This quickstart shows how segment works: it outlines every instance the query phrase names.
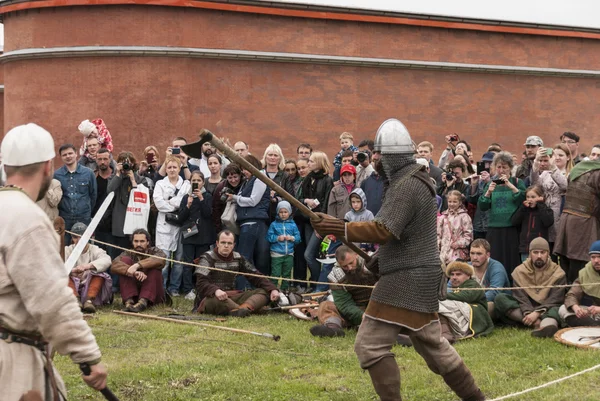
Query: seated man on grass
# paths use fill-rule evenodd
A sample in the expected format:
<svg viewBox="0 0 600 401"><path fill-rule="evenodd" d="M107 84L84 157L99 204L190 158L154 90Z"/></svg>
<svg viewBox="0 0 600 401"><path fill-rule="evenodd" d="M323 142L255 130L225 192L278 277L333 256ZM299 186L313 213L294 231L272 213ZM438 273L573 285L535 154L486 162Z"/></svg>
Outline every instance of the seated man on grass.
<svg viewBox="0 0 600 401"><path fill-rule="evenodd" d="M600 326L600 284L600 253L600 241L596 241L591 246L589 254L591 260L579 271L578 276L565 298L565 303L560 307L559 312L560 317L571 327L584 326Z"/></svg>
<svg viewBox="0 0 600 401"><path fill-rule="evenodd" d="M367 270L364 259L357 254L346 245L342 245L335 251L336 262L328 277L334 301L325 301L319 304L318 315L319 324L312 327L309 331L315 336L325 337L346 336L343 327L358 327L361 323L364 311L368 304L373 288L345 287L341 284L356 284L374 286L378 280L378 276Z"/></svg>
<svg viewBox="0 0 600 401"><path fill-rule="evenodd" d="M501 321L509 324L520 323L526 326L534 328L531 336L538 337L552 337L556 332L560 321L559 308L565 301L565 288L532 288L512 290L512 296L505 294L497 294L495 301L495 312ZM566 276L561 267L552 261L549 254L549 244L545 239L538 237L530 242L529 258L522 264L515 268L512 274L513 282L515 287L549 286L566 285L567 281Z"/></svg>
<svg viewBox="0 0 600 401"><path fill-rule="evenodd" d="M481 238L473 241L470 248L470 263L474 269L473 279L483 287L491 289L485 291L485 295L488 303L487 308L489 315L493 317L494 301L497 295L501 293L511 294L511 290L497 290L493 288L503 288L511 286L508 277L505 267L498 261L491 258L491 246L487 240Z"/></svg>
<svg viewBox="0 0 600 401"><path fill-rule="evenodd" d="M494 327L491 317L487 312L488 302L484 290L471 290L461 291L461 289L482 288L472 277L475 271L472 266L464 262L454 261L447 266L446 271L451 286L448 291L446 300L440 301L439 312L442 335L452 344L458 339L463 339L490 334Z"/></svg>
<svg viewBox="0 0 600 401"><path fill-rule="evenodd" d="M96 313L96 306L108 304L112 301L112 279L106 272L111 265L111 258L102 248L88 243L79 257L69 275L69 286L73 291L83 312L88 313ZM84 223L78 222L71 227L72 237L72 245L65 247L65 260L67 260L76 246L87 227Z"/></svg>
<svg viewBox="0 0 600 401"><path fill-rule="evenodd" d="M136 252L125 251L112 262L112 272L119 275L121 295L125 305L124 311L138 313L144 311L149 306L165 302L165 293L163 285L162 270L165 265L165 260L152 257L166 258L165 253L158 248L150 246L151 235L144 229L136 229L132 235L132 247Z"/></svg>
<svg viewBox="0 0 600 401"><path fill-rule="evenodd" d="M255 290L241 291L235 289L236 272L262 275L251 263L238 253L233 251L235 240L234 234L228 230L223 230L217 236L216 246L213 250L206 252L200 256L198 266L195 271L196 279L196 298L194 306L195 312L219 315L229 315L237 317L246 317L266 306L269 301L277 301L280 295L276 286L267 278L252 276L245 276L250 283L256 288ZM208 268L219 268L227 271L216 271Z"/></svg>

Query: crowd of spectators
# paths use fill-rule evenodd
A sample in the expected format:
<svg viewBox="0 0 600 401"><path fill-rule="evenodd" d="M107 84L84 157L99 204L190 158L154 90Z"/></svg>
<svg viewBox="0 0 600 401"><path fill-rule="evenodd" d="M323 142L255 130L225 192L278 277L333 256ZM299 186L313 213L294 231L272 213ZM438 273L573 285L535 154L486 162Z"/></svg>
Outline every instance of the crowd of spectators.
<svg viewBox="0 0 600 401"><path fill-rule="evenodd" d="M303 284L306 279L325 282L332 266L325 261L341 243L335 238L323 238L312 228L309 219L244 167L220 153L209 143L202 145L202 158L190 158L182 148L188 140L177 136L162 154L156 146L147 146L141 156L125 150L115 154L109 150L99 134L90 127L84 146L79 154L76 145L64 144L58 149L63 165L57 169L46 197L39 202L50 218L63 217L68 232L78 223L88 224L109 192L114 192L114 199L95 232L95 239L120 247L101 245L118 267L110 269L113 293L120 291L119 276L127 276L127 291L131 292L131 278L147 280L148 274L136 274L142 263L121 249L136 249L135 240L143 248L172 259L173 263L152 264L153 269L162 268L162 287L170 297L196 298L196 278L192 264L215 246L218 233L225 229L235 233L234 250L264 275L281 277L272 284L300 293L328 287ZM580 153L580 138L574 132L564 132L550 148L537 136L526 137L522 149L513 155L494 142L476 154L468 142L453 135L446 136L446 147L435 164L433 143L424 141L416 145L415 159L426 168L437 194L438 216L438 241L441 259L446 265L456 261L469 261L473 255L473 240L486 239L495 268L502 266L510 282L514 269L528 258L530 242L539 236L549 242L549 254L565 271L568 282L573 282L588 259L573 254L574 235L564 214L593 221L580 247L587 248L598 238L597 212L600 208L598 202L579 213L570 213L567 192L573 177L569 175L581 161L594 162L600 158L600 145L593 146L589 156ZM300 144L291 152L273 143L257 155L251 153L249 144L239 141L232 146L236 153L279 185L289 194L314 212L321 212L348 221L372 221L381 206L386 186L386 178L381 167L381 154L375 150L371 140L356 141L351 133L345 132L339 136L341 150L331 157L307 143ZM128 236L124 227L132 190L141 185L149 189L151 205L147 224ZM586 194L592 203L600 194L600 182L591 177L579 191ZM250 281L239 276L235 282L238 289L251 288ZM368 252L378 248L370 244L356 244ZM120 265L128 261L135 268L126 269ZM66 233L65 246L71 244L72 238ZM98 129L108 131L103 121ZM594 169L588 166L579 176Z"/></svg>

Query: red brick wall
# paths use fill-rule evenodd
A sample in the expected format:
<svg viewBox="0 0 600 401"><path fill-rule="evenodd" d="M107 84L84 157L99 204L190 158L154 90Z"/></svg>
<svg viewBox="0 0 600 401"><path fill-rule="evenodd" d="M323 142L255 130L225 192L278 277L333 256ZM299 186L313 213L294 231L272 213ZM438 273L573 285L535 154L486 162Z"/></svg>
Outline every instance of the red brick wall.
<svg viewBox="0 0 600 401"><path fill-rule="evenodd" d="M600 142L598 104L600 80L590 79L482 74L242 61L147 57L94 57L15 61L5 64L5 129L33 120L53 131L59 143L70 141L78 145L82 142L76 127L82 119L103 117L113 135L117 150L128 149L139 153L149 143L164 149L176 135L192 139L202 127L215 130L219 120L223 130L215 133L251 143L251 152L260 156L267 143L278 142L291 157L297 143L308 141L333 156L339 149L338 138L342 131L352 131L357 139L372 138L381 121L394 116L404 121L416 142L427 139L436 145L435 155L439 157L444 135L455 132L472 143L476 154L482 153L490 142L498 141L509 150L520 152L526 135L538 135L552 145L564 130L573 130L583 137L582 151L588 152L592 143ZM115 7L63 8L19 13L5 18L6 51L24 48L95 45L183 46L478 63L589 69L600 68L600 41L500 34L402 26L288 18L159 7Z"/></svg>
<svg viewBox="0 0 600 401"><path fill-rule="evenodd" d="M561 38L434 28L426 28L398 25L308 19L156 6L95 6L33 10L7 16L4 21L6 30L5 51L26 48L68 46L104 45L196 47L319 54L435 61L580 69L600 69L600 40Z"/></svg>
<svg viewBox="0 0 600 401"><path fill-rule="evenodd" d="M130 149L139 153L149 143L165 148L173 137L182 135L192 140L198 130L205 127L236 140L249 142L254 153L259 155L268 143L276 142L282 145L287 156L291 155L297 143L307 141L331 155L339 150L338 137L342 131L352 131L357 139L372 138L380 123L388 117L399 117L407 126L415 141L430 139L440 150L445 134L456 132L471 142L477 154L482 153L490 142L497 141L510 150L519 151L526 135L538 135L551 144L565 130L573 130L584 138L585 149L600 139L596 128L600 126L597 99L600 95L600 88L588 79L573 79L405 70L395 70L236 61L227 61L175 58L79 58L13 62L5 64L5 73L11 84L6 93L6 128L32 120L50 129L57 137L57 142L82 142L76 127L82 119L100 117L104 118L115 139L117 149ZM222 125L222 133L215 131L218 120Z"/></svg>

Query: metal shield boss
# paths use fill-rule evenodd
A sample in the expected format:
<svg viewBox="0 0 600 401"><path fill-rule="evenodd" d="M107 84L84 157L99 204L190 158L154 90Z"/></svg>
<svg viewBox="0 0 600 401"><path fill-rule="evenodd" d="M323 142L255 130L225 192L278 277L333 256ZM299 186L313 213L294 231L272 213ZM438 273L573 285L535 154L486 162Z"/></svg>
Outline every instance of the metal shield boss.
<svg viewBox="0 0 600 401"><path fill-rule="evenodd" d="M375 151L380 151L382 155L389 154L415 154L415 147L413 142L407 129L401 121L392 118L383 122L377 131L374 146Z"/></svg>

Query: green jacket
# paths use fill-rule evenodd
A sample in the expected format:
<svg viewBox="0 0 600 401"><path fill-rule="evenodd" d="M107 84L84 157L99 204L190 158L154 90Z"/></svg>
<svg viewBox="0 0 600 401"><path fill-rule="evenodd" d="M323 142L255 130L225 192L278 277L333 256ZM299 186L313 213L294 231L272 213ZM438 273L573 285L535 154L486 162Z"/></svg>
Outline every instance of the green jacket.
<svg viewBox="0 0 600 401"><path fill-rule="evenodd" d="M491 317L489 316L485 291L476 291L472 290L466 291L460 291L461 288L482 288L474 279L468 279L461 285L458 288L448 292L446 299L468 303L471 308L470 328L471 332L470 336L476 337L482 335L486 335L492 332L494 326Z"/></svg>
<svg viewBox="0 0 600 401"><path fill-rule="evenodd" d="M519 192L513 193L510 188L499 184L489 198L484 196L490 186L491 180L484 188L483 195L479 197L478 204L478 208L482 211L490 211L488 215L488 227L499 228L508 227L512 226L511 218L514 213L521 205L525 198L525 192L526 188L523 180L518 180L512 176L509 181L518 188Z"/></svg>
<svg viewBox="0 0 600 401"><path fill-rule="evenodd" d="M347 291L343 289L337 290L332 290L332 294L334 299L334 303L340 314L351 326L358 326L361 324L364 311L366 308L366 303L361 309L354 300L351 294Z"/></svg>

